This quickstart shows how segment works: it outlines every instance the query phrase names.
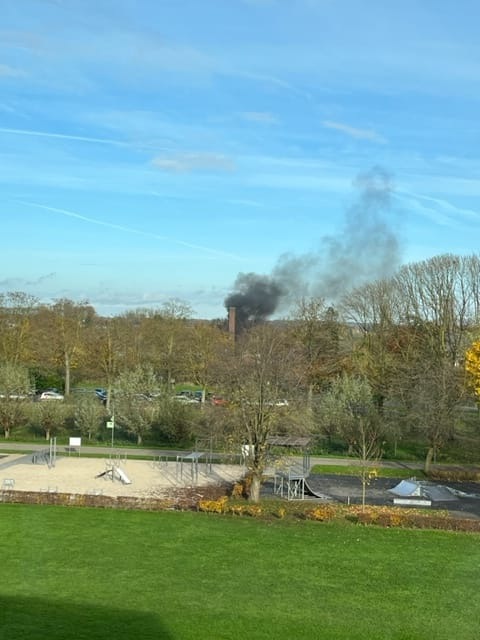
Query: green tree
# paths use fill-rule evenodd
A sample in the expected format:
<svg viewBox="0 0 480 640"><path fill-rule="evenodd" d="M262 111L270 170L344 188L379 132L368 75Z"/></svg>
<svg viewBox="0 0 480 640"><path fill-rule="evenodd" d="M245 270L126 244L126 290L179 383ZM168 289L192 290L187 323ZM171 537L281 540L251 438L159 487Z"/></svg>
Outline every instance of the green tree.
<svg viewBox="0 0 480 640"><path fill-rule="evenodd" d="M53 400L45 400L32 403L33 422L44 431L46 441L55 436L65 427L67 419L70 413L70 408L63 401Z"/></svg>
<svg viewBox="0 0 480 640"><path fill-rule="evenodd" d="M350 454L356 457L359 462L358 468L362 486L362 505L365 505L366 488L372 476L375 472L375 467L383 452L384 427L370 386L365 379L349 375L343 375L332 384L331 388L322 398L320 410L321 423L330 431L333 427L341 438L348 444Z"/></svg>
<svg viewBox="0 0 480 640"><path fill-rule="evenodd" d="M467 383L472 390L478 402L480 399L480 340L476 340L470 345L465 354L465 369L467 376Z"/></svg>
<svg viewBox="0 0 480 640"><path fill-rule="evenodd" d="M98 436L104 423L106 415L106 410L97 398L87 395L80 397L76 403L74 414L74 423L77 429L90 440Z"/></svg>
<svg viewBox="0 0 480 640"><path fill-rule="evenodd" d="M159 411L158 403L155 399L160 383L151 366L137 366L134 370L121 373L114 384L114 407L112 407L115 417L115 422L131 435L136 436L137 444L141 444L146 435L150 433Z"/></svg>
<svg viewBox="0 0 480 640"><path fill-rule="evenodd" d="M9 438L13 429L20 426L25 423L27 415L26 412L26 403L31 392L31 384L27 368L20 365L7 362L0 366L0 424L3 429L5 438Z"/></svg>

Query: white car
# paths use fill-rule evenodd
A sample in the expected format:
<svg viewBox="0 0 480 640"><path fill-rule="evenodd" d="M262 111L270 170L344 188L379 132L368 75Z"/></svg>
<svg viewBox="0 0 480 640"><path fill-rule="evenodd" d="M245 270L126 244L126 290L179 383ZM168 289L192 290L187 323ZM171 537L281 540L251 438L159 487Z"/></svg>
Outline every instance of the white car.
<svg viewBox="0 0 480 640"><path fill-rule="evenodd" d="M39 402L40 401L49 400L64 400L64 396L61 394L57 392L53 391L45 391L41 393L40 393L38 397Z"/></svg>
<svg viewBox="0 0 480 640"><path fill-rule="evenodd" d="M198 400L194 398L185 395L179 394L178 394L173 397L174 399L182 404L198 404Z"/></svg>

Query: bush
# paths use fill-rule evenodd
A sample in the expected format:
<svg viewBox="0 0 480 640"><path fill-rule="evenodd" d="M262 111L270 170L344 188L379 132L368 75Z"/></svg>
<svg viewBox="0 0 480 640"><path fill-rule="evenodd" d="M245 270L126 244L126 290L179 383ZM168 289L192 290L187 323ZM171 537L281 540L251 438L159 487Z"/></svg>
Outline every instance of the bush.
<svg viewBox="0 0 480 640"><path fill-rule="evenodd" d="M442 469L433 469L427 474L430 480L445 482L447 481L452 482L480 482L480 470L476 469L460 469L456 468L448 469L444 468Z"/></svg>
<svg viewBox="0 0 480 640"><path fill-rule="evenodd" d="M337 511L333 505L329 504L325 504L306 511L305 514L305 518L310 520L321 521L326 521L331 520L337 516Z"/></svg>
<svg viewBox="0 0 480 640"><path fill-rule="evenodd" d="M419 510L384 507L368 507L364 509L360 507L352 507L346 514L347 519L353 522L366 525L376 525L384 527L393 527L446 530L468 532L480 532L480 521L473 519L452 518L448 513L439 512L431 513L423 512Z"/></svg>
<svg viewBox="0 0 480 640"><path fill-rule="evenodd" d="M200 511L208 512L213 513L223 513L226 511L226 507L228 500L228 496L223 496L219 498L212 500L199 500L198 507Z"/></svg>

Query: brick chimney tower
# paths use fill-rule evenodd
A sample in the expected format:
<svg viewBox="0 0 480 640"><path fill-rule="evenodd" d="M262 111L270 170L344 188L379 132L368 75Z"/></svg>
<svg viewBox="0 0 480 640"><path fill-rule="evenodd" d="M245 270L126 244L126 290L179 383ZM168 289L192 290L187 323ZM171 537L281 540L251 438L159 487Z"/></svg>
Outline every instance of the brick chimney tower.
<svg viewBox="0 0 480 640"><path fill-rule="evenodd" d="M234 338L235 338L236 334L236 308L234 307L229 307L228 310L228 331L230 335Z"/></svg>

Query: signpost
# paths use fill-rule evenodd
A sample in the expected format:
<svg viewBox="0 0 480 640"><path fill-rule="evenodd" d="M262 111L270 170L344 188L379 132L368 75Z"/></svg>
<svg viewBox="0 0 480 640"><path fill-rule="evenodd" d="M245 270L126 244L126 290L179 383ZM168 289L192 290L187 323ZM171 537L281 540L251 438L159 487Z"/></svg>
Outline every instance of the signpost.
<svg viewBox="0 0 480 640"><path fill-rule="evenodd" d="M115 420L114 416L113 414L110 421L107 421L106 425L107 429L111 429L112 433L111 442L112 449L114 445L114 438Z"/></svg>
<svg viewBox="0 0 480 640"><path fill-rule="evenodd" d="M81 441L81 437L70 437L69 440L69 444L68 449L69 457L72 452L78 452L78 456L80 456Z"/></svg>

